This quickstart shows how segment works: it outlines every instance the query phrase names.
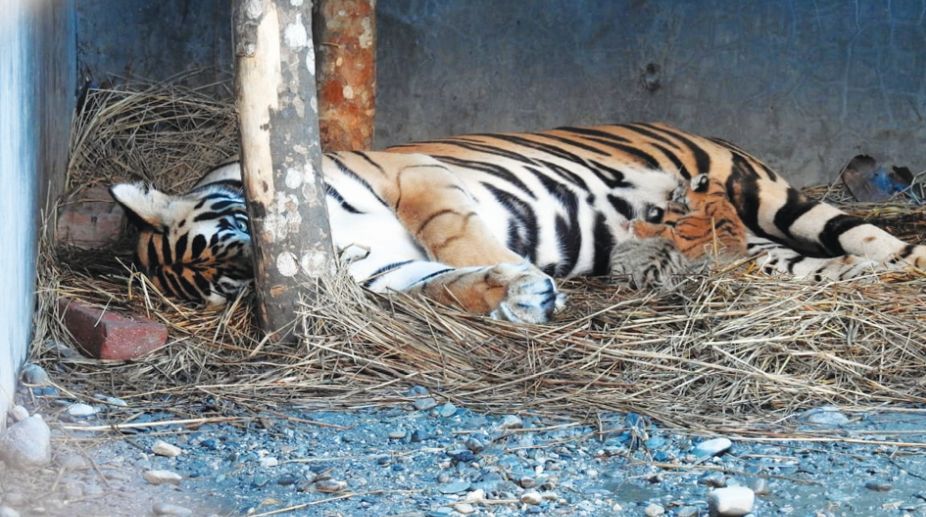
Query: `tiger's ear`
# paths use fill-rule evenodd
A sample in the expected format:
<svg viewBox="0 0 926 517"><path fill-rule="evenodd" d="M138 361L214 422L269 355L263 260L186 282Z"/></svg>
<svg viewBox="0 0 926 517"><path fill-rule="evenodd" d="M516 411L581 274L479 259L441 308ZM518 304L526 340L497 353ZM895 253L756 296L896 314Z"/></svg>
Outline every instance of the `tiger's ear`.
<svg viewBox="0 0 926 517"><path fill-rule="evenodd" d="M140 228L150 227L159 229L169 224L171 218L169 210L172 197L142 183L122 183L111 186L109 190L111 195L126 211L131 222Z"/></svg>

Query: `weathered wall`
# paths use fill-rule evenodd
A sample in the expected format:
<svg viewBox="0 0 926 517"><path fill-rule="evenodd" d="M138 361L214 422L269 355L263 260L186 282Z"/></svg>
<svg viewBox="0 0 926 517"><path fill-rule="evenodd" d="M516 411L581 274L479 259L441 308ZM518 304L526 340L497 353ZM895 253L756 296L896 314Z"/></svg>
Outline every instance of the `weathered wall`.
<svg viewBox="0 0 926 517"><path fill-rule="evenodd" d="M165 80L178 74L201 70L194 80L197 84L204 85L231 78L229 73L233 66L231 46L231 2L227 0L77 0L78 24L78 56L81 78L98 84L112 76L134 79Z"/></svg>
<svg viewBox="0 0 926 517"><path fill-rule="evenodd" d="M862 151L921 170L926 167L926 0L697 0L381 0L378 4L377 110L376 146L470 131L538 129L567 124L663 120L690 130L732 139L802 183L826 181L853 155ZM162 80L192 66L230 66L229 2L222 0L79 0L81 69L92 70L95 78L112 72Z"/></svg>
<svg viewBox="0 0 926 517"><path fill-rule="evenodd" d="M34 297L38 215L47 191L53 194L64 178L68 134L75 87L75 26L73 2L69 0L0 0L0 104L0 244L0 377L0 426L3 422L7 407L12 398L16 370L26 351L31 335L31 323Z"/></svg>
<svg viewBox="0 0 926 517"><path fill-rule="evenodd" d="M926 3L922 0L819 0L815 1L741 0L555 0L507 2L488 0L389 0L378 3L378 81L377 146L469 131L537 129L567 124L662 120L690 130L726 138L741 144L801 184L831 179L851 156L862 151L921 170L926 168Z"/></svg>

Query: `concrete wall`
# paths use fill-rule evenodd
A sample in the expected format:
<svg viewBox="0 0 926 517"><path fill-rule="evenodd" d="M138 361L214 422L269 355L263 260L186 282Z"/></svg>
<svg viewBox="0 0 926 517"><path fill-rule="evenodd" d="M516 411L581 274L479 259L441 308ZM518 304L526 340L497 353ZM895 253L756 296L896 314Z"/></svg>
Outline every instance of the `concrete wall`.
<svg viewBox="0 0 926 517"><path fill-rule="evenodd" d="M12 399L17 368L25 354L31 335L35 282L35 262L40 207L44 206L45 193L53 193L64 177L68 134L75 88L75 28L73 2L68 0L0 0L0 104L0 244L0 372L0 427L3 423L8 405Z"/></svg>
<svg viewBox="0 0 926 517"><path fill-rule="evenodd" d="M926 163L926 0L467 0L381 0L378 4L378 85L377 146L464 132L541 129L566 124L664 120L696 132L724 137L742 145L800 183L829 181L850 157L861 151L922 171ZM80 69L98 81L110 74L161 80L194 67L232 68L228 0L78 0ZM206 84L223 74L211 71L196 80Z"/></svg>
<svg viewBox="0 0 926 517"><path fill-rule="evenodd" d="M377 145L472 131L495 131L550 128L558 125L663 120L689 130L730 139L758 155L799 183L829 181L855 153L864 152L919 170L926 169L926 8L924 0L658 0L583 0L499 1L491 0L382 0L378 5L378 100Z"/></svg>

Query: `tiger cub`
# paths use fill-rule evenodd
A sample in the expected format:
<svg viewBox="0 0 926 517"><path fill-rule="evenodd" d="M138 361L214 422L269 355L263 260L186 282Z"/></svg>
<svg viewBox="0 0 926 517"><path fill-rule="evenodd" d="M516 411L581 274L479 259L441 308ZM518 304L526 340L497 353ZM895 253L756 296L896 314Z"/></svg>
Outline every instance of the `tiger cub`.
<svg viewBox="0 0 926 517"><path fill-rule="evenodd" d="M637 219L631 222L631 230L638 239L659 237L672 243L689 260L696 261L708 256L716 258L731 258L747 256L747 236L746 229L735 208L726 196L723 184L705 174L694 176L688 186L682 184L675 192L666 210L659 208L651 209L645 220Z"/></svg>

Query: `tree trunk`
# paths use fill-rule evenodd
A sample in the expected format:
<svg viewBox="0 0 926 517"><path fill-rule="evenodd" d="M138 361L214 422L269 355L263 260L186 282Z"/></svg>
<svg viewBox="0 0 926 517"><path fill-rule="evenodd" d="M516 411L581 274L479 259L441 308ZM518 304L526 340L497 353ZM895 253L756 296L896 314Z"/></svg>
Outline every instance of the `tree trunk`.
<svg viewBox="0 0 926 517"><path fill-rule="evenodd" d="M319 119L322 147L326 151L358 150L371 148L373 137L375 106L376 55L375 0L319 0L318 5L318 17L316 21L318 49Z"/></svg>
<svg viewBox="0 0 926 517"><path fill-rule="evenodd" d="M242 167L253 245L259 320L263 330L277 338L288 338L296 318L296 306L301 296L311 299L317 296L318 279L333 272L334 264L321 170L314 54L311 33L311 2L300 0L235 0L233 17L236 57L236 85L241 137Z"/></svg>

